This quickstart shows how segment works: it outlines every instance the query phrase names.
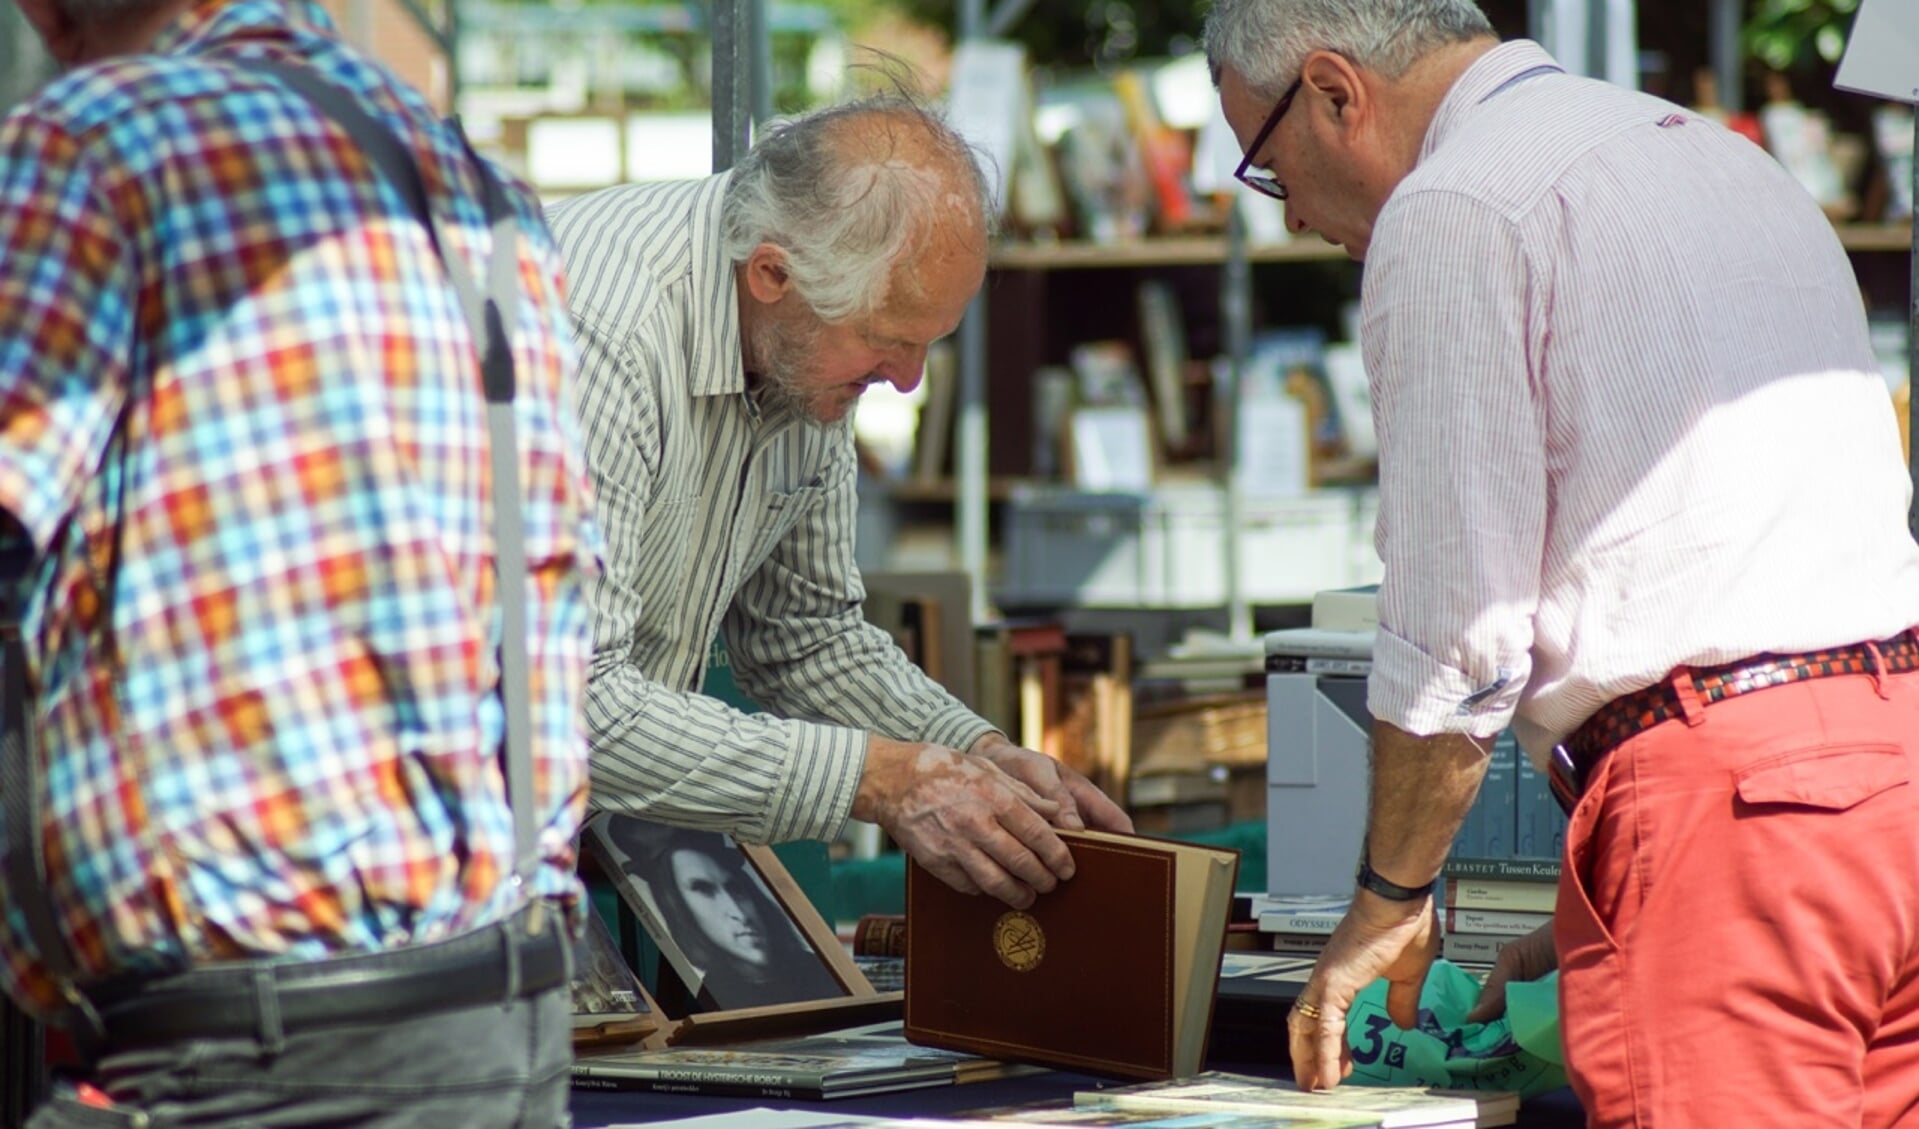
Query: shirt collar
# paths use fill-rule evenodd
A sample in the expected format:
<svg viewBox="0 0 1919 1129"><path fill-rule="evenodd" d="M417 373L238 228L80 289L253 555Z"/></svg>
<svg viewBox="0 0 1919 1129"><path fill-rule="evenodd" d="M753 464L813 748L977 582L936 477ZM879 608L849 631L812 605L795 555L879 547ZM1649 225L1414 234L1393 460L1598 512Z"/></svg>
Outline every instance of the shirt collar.
<svg viewBox="0 0 1919 1129"><path fill-rule="evenodd" d="M1479 104L1507 83L1534 68L1559 66L1553 57L1538 44L1530 40L1520 39L1503 43L1482 55L1455 82L1443 100L1425 136L1420 153L1422 162L1432 155Z"/></svg>
<svg viewBox="0 0 1919 1129"><path fill-rule="evenodd" d="M234 39L290 39L297 33L316 33L335 39L338 33L322 8L305 0L198 0L158 34L148 53L162 55L203 53Z"/></svg>
<svg viewBox="0 0 1919 1129"><path fill-rule="evenodd" d="M717 396L746 393L747 385L743 361L735 271L725 248L722 208L725 187L730 178L729 173L710 177L699 189L693 212L694 233L690 280L695 301L705 303L711 321L707 332L694 335L705 340L687 342L694 396Z"/></svg>

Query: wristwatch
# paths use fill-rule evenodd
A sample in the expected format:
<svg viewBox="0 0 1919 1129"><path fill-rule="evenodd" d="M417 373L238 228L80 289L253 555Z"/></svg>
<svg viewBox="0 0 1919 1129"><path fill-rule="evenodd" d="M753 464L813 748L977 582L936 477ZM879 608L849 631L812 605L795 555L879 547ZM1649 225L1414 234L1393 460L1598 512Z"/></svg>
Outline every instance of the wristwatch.
<svg viewBox="0 0 1919 1129"><path fill-rule="evenodd" d="M1372 869L1369 858L1363 855L1356 878L1357 886L1389 900L1401 902L1417 901L1430 895L1436 886L1437 878L1417 887L1404 886L1390 881Z"/></svg>

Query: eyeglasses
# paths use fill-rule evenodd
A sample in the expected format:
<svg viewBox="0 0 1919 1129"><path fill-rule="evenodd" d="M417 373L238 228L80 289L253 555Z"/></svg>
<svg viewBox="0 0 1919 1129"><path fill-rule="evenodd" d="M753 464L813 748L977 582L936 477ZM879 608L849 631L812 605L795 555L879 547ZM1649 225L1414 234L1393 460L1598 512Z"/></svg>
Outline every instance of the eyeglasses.
<svg viewBox="0 0 1919 1129"><path fill-rule="evenodd" d="M1250 168L1253 159L1262 150L1271 134L1292 103L1303 82L1303 75L1296 79L1279 99L1262 127L1245 153L1234 174L1239 182L1268 197L1283 201L1288 198L1288 191L1278 178L1266 171Z"/></svg>

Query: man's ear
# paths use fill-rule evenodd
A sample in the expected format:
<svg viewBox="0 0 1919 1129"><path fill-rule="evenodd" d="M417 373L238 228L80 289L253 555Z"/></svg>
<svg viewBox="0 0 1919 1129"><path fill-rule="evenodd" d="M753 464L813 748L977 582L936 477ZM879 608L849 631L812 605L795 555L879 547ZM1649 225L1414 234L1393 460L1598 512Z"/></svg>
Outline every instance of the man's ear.
<svg viewBox="0 0 1919 1129"><path fill-rule="evenodd" d="M761 242L750 254L744 265L744 274L748 290L756 300L767 305L776 304L792 290L792 283L784 250L771 243Z"/></svg>
<svg viewBox="0 0 1919 1129"><path fill-rule="evenodd" d="M60 10L55 0L14 0L15 4L42 40L51 56L62 65L72 65L78 62L81 42L80 28Z"/></svg>
<svg viewBox="0 0 1919 1129"><path fill-rule="evenodd" d="M1329 51L1316 51L1308 56L1301 75L1304 86L1311 88L1323 100L1342 129L1351 129L1356 117L1363 118L1374 110L1371 92L1358 68L1342 55Z"/></svg>

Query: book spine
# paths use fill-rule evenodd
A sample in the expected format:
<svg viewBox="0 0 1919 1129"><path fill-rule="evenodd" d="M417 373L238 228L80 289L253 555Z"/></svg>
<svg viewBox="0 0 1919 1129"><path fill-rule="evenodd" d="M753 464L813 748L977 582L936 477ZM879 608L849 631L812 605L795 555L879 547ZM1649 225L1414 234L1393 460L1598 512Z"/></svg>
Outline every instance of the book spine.
<svg viewBox="0 0 1919 1129"><path fill-rule="evenodd" d="M1270 911L1259 914L1259 931L1265 933L1331 934L1344 916L1343 912L1324 913Z"/></svg>
<svg viewBox="0 0 1919 1129"><path fill-rule="evenodd" d="M1557 882L1447 877L1444 882L1443 904L1450 907L1551 913L1556 906Z"/></svg>
<svg viewBox="0 0 1919 1129"><path fill-rule="evenodd" d="M1564 852L1567 817L1552 792L1547 777L1533 766L1530 758L1522 751L1519 756L1515 805L1516 834L1515 853L1519 858L1558 860Z"/></svg>
<svg viewBox="0 0 1919 1129"><path fill-rule="evenodd" d="M1446 927L1450 932L1524 935L1551 921L1553 915L1549 913L1454 908L1446 910Z"/></svg>
<svg viewBox="0 0 1919 1129"><path fill-rule="evenodd" d="M1324 950L1330 938L1330 934L1274 933L1267 935L1271 952L1286 954L1315 955Z"/></svg>
<svg viewBox="0 0 1919 1129"><path fill-rule="evenodd" d="M830 1097L819 1088L768 1083L676 1078L642 1078L596 1074L590 1065L576 1063L572 1068L570 1084L573 1089L631 1092L649 1092L756 1098L779 1098L814 1101L824 1100Z"/></svg>
<svg viewBox="0 0 1919 1129"><path fill-rule="evenodd" d="M851 950L855 956L904 957L906 942L905 918L903 914L866 914L856 923Z"/></svg>
<svg viewBox="0 0 1919 1129"><path fill-rule="evenodd" d="M1442 939L1441 956L1455 963L1493 963L1504 948L1518 939L1510 935L1449 933Z"/></svg>
<svg viewBox="0 0 1919 1129"><path fill-rule="evenodd" d="M1448 858L1442 872L1450 877L1510 880L1545 881L1557 882L1560 876L1560 862L1556 859L1514 858L1492 858L1462 855Z"/></svg>
<svg viewBox="0 0 1919 1129"><path fill-rule="evenodd" d="M1372 660L1325 657L1307 657L1304 662L1304 668L1308 673L1361 676L1369 676L1372 669Z"/></svg>

